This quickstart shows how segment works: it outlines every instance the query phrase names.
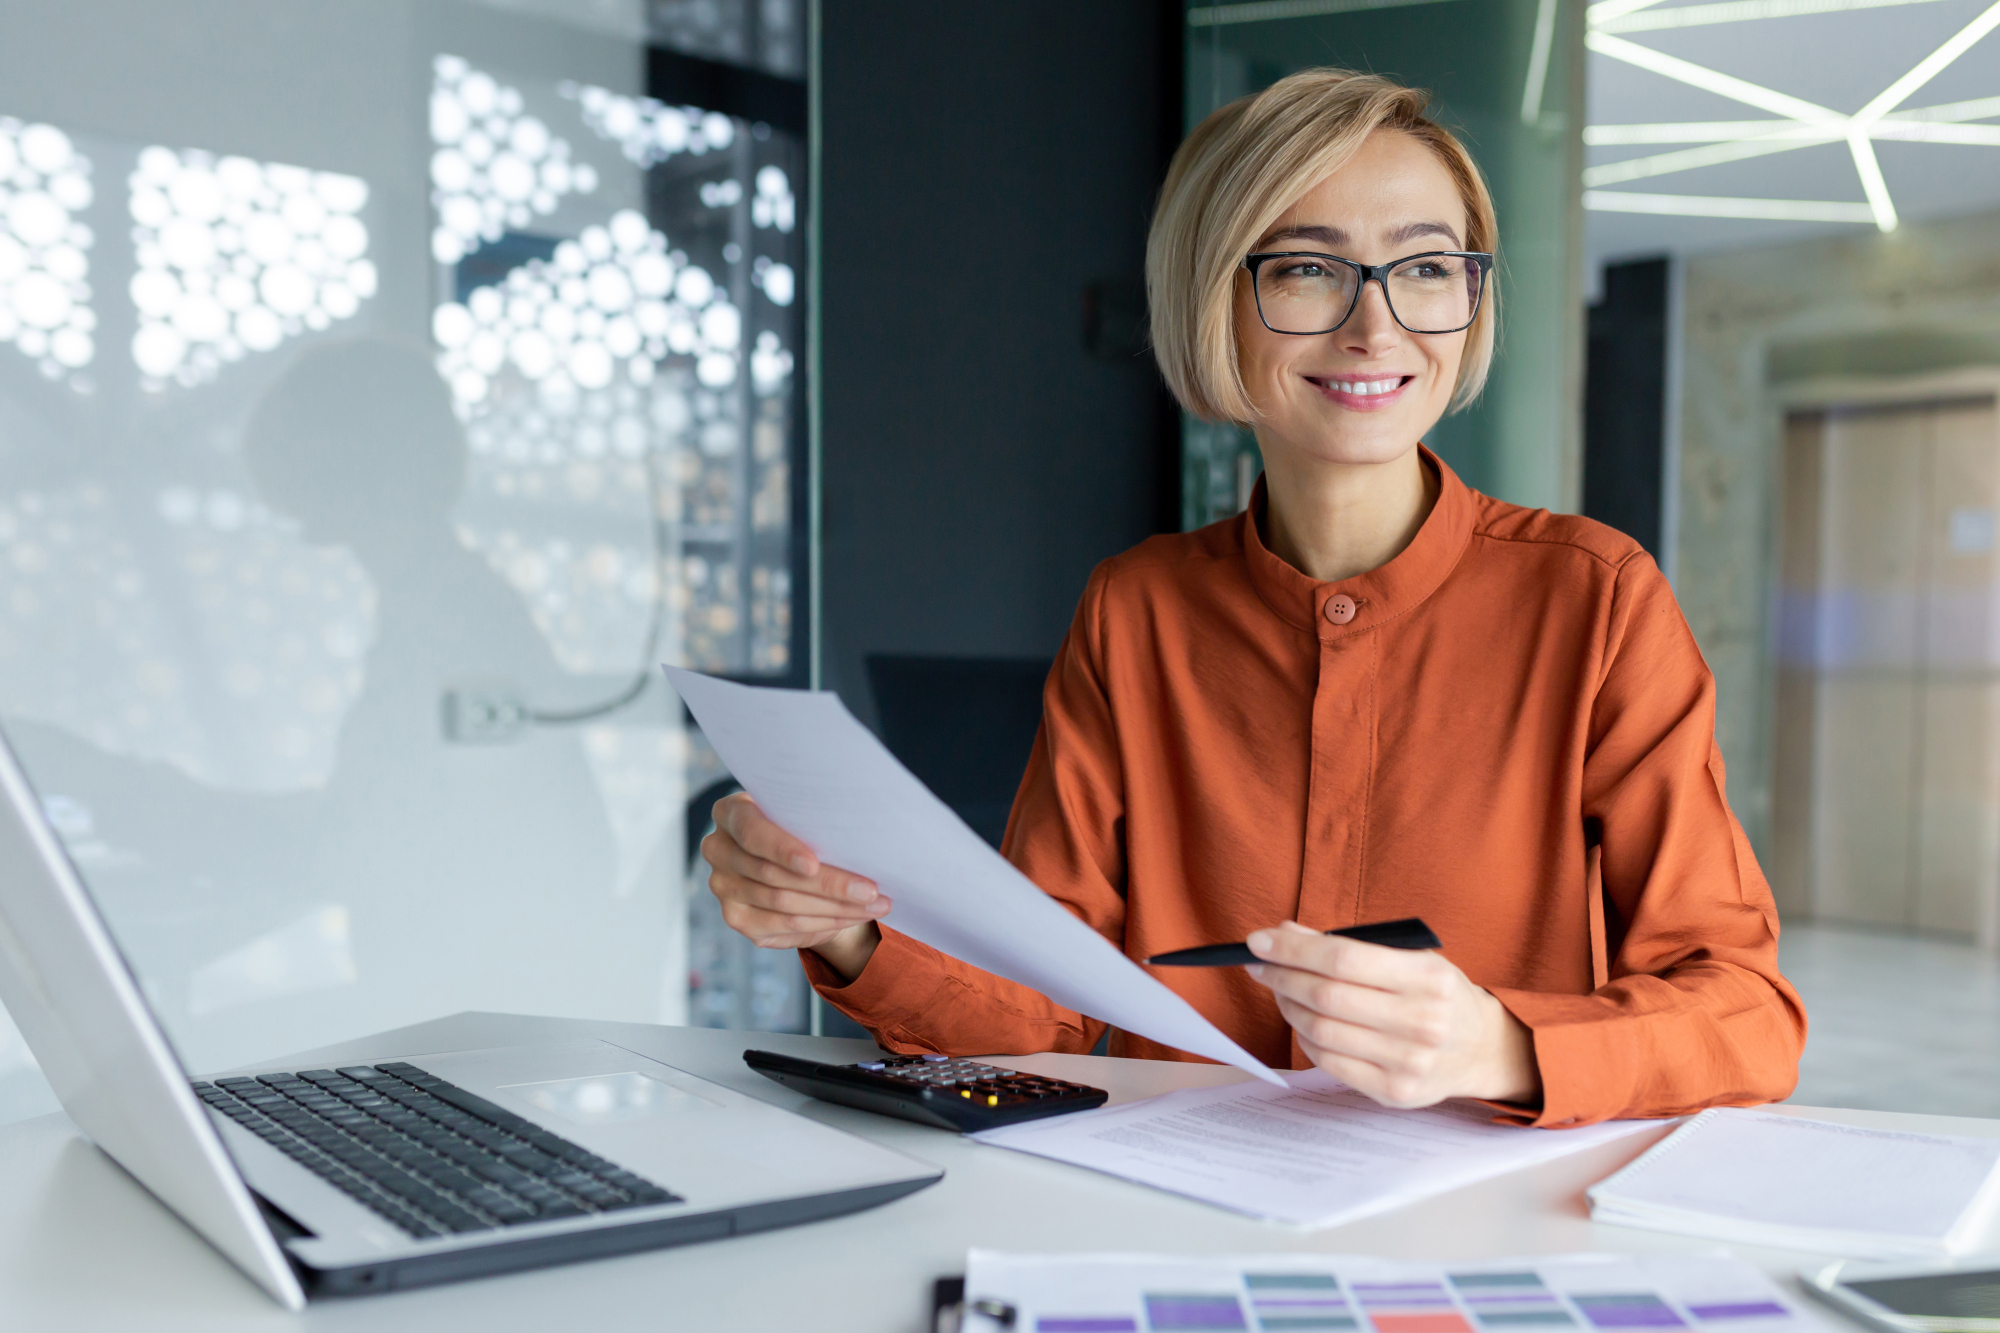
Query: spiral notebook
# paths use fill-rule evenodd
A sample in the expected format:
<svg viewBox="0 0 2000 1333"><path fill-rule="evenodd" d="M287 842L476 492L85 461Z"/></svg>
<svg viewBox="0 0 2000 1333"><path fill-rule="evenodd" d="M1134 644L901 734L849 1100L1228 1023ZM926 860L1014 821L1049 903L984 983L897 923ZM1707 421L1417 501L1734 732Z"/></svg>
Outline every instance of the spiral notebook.
<svg viewBox="0 0 2000 1333"><path fill-rule="evenodd" d="M1766 1246L1862 1258L1923 1258L1958 1253L1980 1241L2000 1200L2000 1138L1929 1134L1866 1128L1768 1111L1718 1108L1701 1113L1625 1168L1589 1189L1593 1220Z"/></svg>

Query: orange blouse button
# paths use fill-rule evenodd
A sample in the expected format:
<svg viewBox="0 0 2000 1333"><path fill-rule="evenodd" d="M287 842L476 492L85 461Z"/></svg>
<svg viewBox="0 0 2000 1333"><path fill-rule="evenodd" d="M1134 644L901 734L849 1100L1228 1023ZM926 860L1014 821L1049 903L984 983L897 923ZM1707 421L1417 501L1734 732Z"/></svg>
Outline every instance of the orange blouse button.
<svg viewBox="0 0 2000 1333"><path fill-rule="evenodd" d="M1324 613L1327 620L1336 625L1345 625L1352 621L1356 615L1357 605L1353 598L1345 594L1338 594L1328 599L1324 606Z"/></svg>

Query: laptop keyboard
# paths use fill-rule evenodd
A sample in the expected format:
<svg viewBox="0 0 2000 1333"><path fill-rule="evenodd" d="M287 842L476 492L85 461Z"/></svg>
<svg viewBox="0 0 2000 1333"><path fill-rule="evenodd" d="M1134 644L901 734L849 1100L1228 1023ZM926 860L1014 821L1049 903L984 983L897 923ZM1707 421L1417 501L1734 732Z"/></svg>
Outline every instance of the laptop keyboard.
<svg viewBox="0 0 2000 1333"><path fill-rule="evenodd" d="M526 1120L407 1063L396 1063L226 1078L192 1084L201 1100L415 1237L441 1236L681 1201L680 1197Z"/></svg>

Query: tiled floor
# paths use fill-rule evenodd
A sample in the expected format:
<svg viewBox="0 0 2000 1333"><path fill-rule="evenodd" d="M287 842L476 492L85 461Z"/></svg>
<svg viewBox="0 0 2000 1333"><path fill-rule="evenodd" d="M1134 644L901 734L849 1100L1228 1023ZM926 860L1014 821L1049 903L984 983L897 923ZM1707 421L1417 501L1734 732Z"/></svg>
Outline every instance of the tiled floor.
<svg viewBox="0 0 2000 1333"><path fill-rule="evenodd" d="M2000 1118L2000 958L1965 944L1859 928L1787 924L1781 939L1781 966L1805 1000L1811 1027L1794 1103Z"/></svg>

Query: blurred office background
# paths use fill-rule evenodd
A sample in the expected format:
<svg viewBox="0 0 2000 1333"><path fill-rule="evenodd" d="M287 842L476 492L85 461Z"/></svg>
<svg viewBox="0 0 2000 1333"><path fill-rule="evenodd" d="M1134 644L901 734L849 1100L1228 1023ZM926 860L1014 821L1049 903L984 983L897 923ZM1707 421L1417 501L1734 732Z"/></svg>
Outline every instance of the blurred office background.
<svg viewBox="0 0 2000 1333"><path fill-rule="evenodd" d="M1472 484L1509 500L1589 513L1634 535L1667 569L1718 679L1730 794L1780 894L1787 959L1816 1020L1799 1101L2000 1115L2000 423L2000 44L1990 0L1273 0L927 5L905 0L77 0L8 9L0 49L0 720L185 1060L206 1070L468 1008L798 1031L817 1023L792 955L753 951L722 928L693 850L730 779L652 668L663 659L756 682L832 688L980 831L996 839L1035 724L1038 685L1092 565L1149 535L1238 513L1259 469L1247 434L1182 421L1144 353L1143 242L1153 196L1178 136L1215 106L1310 64L1368 67L1428 87L1488 171L1500 210L1507 320L1490 392L1431 441ZM0 1014L0 1122L54 1107L23 1044Z"/></svg>

